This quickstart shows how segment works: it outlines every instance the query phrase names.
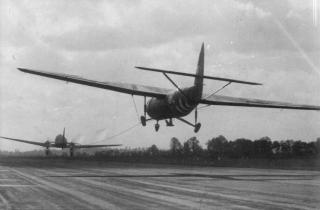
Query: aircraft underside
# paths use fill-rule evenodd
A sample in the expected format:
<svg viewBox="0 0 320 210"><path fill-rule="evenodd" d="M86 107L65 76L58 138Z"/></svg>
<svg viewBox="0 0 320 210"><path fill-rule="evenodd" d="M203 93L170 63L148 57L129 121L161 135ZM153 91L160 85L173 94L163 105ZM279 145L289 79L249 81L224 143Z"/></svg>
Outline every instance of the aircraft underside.
<svg viewBox="0 0 320 210"><path fill-rule="evenodd" d="M201 124L197 122L197 112L195 115L195 124L189 122L182 118L183 117L189 114L197 107L198 103L194 99L193 95L195 91L195 87L190 88L186 88L181 91L177 91L171 94L164 98L152 98L146 103L145 101L144 110L144 116L141 116L141 122L144 127L146 125L146 121L151 120L155 120L157 121L155 125L155 130L158 131L160 127L158 121L161 120L165 120L168 127L173 125L172 119L175 118L193 127L195 132L199 131ZM150 117L150 119L145 118L147 113Z"/></svg>

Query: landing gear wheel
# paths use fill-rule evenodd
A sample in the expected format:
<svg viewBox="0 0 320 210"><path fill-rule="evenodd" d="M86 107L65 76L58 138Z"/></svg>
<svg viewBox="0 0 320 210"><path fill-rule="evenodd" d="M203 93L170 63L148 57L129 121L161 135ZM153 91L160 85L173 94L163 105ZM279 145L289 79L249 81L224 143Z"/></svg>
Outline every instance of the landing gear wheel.
<svg viewBox="0 0 320 210"><path fill-rule="evenodd" d="M157 132L158 131L160 127L159 123L156 123L155 126L155 131Z"/></svg>
<svg viewBox="0 0 320 210"><path fill-rule="evenodd" d="M201 126L201 123L197 123L196 125L195 123L194 132L196 133L200 130Z"/></svg>
<svg viewBox="0 0 320 210"><path fill-rule="evenodd" d="M144 116L142 116L140 117L141 123L143 126L146 126L146 117Z"/></svg>
<svg viewBox="0 0 320 210"><path fill-rule="evenodd" d="M45 155L48 156L50 152L49 149L46 149L45 151Z"/></svg>
<svg viewBox="0 0 320 210"><path fill-rule="evenodd" d="M73 157L74 155L74 150L72 149L70 149L70 157Z"/></svg>

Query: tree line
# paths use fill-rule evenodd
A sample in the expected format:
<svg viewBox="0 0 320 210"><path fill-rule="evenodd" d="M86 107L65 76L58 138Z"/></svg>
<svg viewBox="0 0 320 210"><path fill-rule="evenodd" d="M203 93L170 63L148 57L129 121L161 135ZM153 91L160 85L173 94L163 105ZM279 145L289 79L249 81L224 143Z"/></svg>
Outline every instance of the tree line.
<svg viewBox="0 0 320 210"><path fill-rule="evenodd" d="M233 141L227 140L224 136L220 135L211 139L206 142L206 147L202 147L199 141L196 137L192 137L182 143L175 137L171 138L169 150L161 150L155 144L147 148L104 150L95 152L95 156L113 160L125 160L129 159L133 160L137 160L141 159L145 160L162 159L168 159L184 161L195 160L207 161L229 159L273 159L296 158L311 158L320 156L320 137L315 140L317 141L310 142L306 142L299 140L291 140L273 141L268 137L263 137L254 141L244 138L239 138Z"/></svg>
<svg viewBox="0 0 320 210"><path fill-rule="evenodd" d="M145 162L149 160L152 161L185 163L189 163L193 162L198 163L207 163L218 160L253 159L289 159L320 158L320 137L315 140L317 141L307 142L299 140L289 140L273 141L268 137L264 137L254 140L244 138L240 138L233 140L226 139L222 134L207 141L204 147L203 147L197 137L192 137L183 142L179 141L179 139L175 137L171 138L169 149L160 149L155 145L145 148L130 148L120 149L116 148L100 149L88 149L76 150L76 157L89 157L107 160L124 161L140 161ZM13 156L43 156L44 154L43 149L24 152L15 151L13 152L0 151L0 155ZM68 150L52 150L52 156L69 156Z"/></svg>

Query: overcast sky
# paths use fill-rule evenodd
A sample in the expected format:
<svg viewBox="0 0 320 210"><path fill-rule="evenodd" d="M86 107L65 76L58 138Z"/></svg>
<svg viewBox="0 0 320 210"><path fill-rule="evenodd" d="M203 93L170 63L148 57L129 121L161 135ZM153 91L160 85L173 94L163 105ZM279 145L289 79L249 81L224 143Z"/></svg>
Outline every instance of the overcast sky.
<svg viewBox="0 0 320 210"><path fill-rule="evenodd" d="M315 15L313 1L289 0L274 0L252 1L248 0L188 1L159 0L101 1L96 0L52 1L41 0L25 1L11 1L2 0L0 6L1 35L0 66L0 135L39 141L51 140L66 127L67 139L81 143L121 143L126 146L135 147L143 147L155 144L162 148L168 148L171 137L176 137L182 142L190 137L197 136L203 146L211 138L222 134L230 140L240 137L256 139L267 135L275 140L296 139L307 141L313 141L320 136L320 112L232 107L209 107L201 110L198 117L203 126L198 134L194 134L192 128L175 120L176 127L166 127L162 121L159 132L154 132L154 123L150 121L146 127L138 126L126 133L110 140L101 141L136 124L138 119L131 96L106 90L83 86L17 72L16 67L22 67L54 72L73 74L100 81L119 81L170 88L175 88L160 74L133 69L134 65L169 69L194 73L201 44L205 42L205 74L264 83L261 87L233 84L219 93L223 95L274 100L306 104L320 105L320 26ZM37 148L35 146L1 140L0 149L11 150L17 149L26 150ZM205 92L211 93L226 83L207 80L205 84ZM192 79L178 76L172 76L180 86L192 85ZM140 116L143 110L143 98L135 97ZM187 119L192 120L191 114Z"/></svg>

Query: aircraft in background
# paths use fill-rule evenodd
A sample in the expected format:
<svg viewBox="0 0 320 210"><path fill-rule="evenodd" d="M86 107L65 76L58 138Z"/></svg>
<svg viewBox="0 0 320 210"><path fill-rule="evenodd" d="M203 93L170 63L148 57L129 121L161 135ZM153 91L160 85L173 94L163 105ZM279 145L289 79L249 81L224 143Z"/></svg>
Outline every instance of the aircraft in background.
<svg viewBox="0 0 320 210"><path fill-rule="evenodd" d="M177 119L193 127L195 132L199 131L201 124L197 122L197 106L200 104L212 105L231 106L257 107L266 108L296 109L305 110L320 110L320 106L306 105L272 101L225 96L215 94L220 90L232 83L236 83L250 85L263 85L260 83L251 82L218 77L206 76L204 74L204 44L202 44L201 50L199 56L196 74L185 73L166 70L142 67L136 67L136 68L149 71L160 72L169 80L176 89L167 89L142 85L108 82L100 82L72 75L46 72L22 68L17 69L23 72L51 78L79 84L99 88L106 89L128 94L142 96L144 97L144 114L141 118L141 123L144 127L147 121L152 120L156 120L155 129L157 132L159 128L159 121L165 119L167 126L173 126L172 119ZM228 83L218 90L210 94L203 94L203 79L209 79L228 82ZM180 88L169 76L168 74L172 74L186 76L195 78L192 86L184 88ZM194 122L193 123L181 118L191 113L195 109ZM147 104L146 101L146 97L151 97ZM147 119L147 113L151 117Z"/></svg>
<svg viewBox="0 0 320 210"><path fill-rule="evenodd" d="M57 135L54 142L50 141L47 140L47 141L43 143L39 142L26 140L13 138L6 137L0 136L0 138L16 141L31 144L41 146L46 148L45 154L48 156L50 151L49 148L51 147L64 149L65 148L69 148L71 158L74 154L74 149L87 148L107 147L120 146L121 146L121 144L117 144L99 145L84 145L72 142L68 142L66 137L65 136L65 129L64 129L62 134Z"/></svg>

